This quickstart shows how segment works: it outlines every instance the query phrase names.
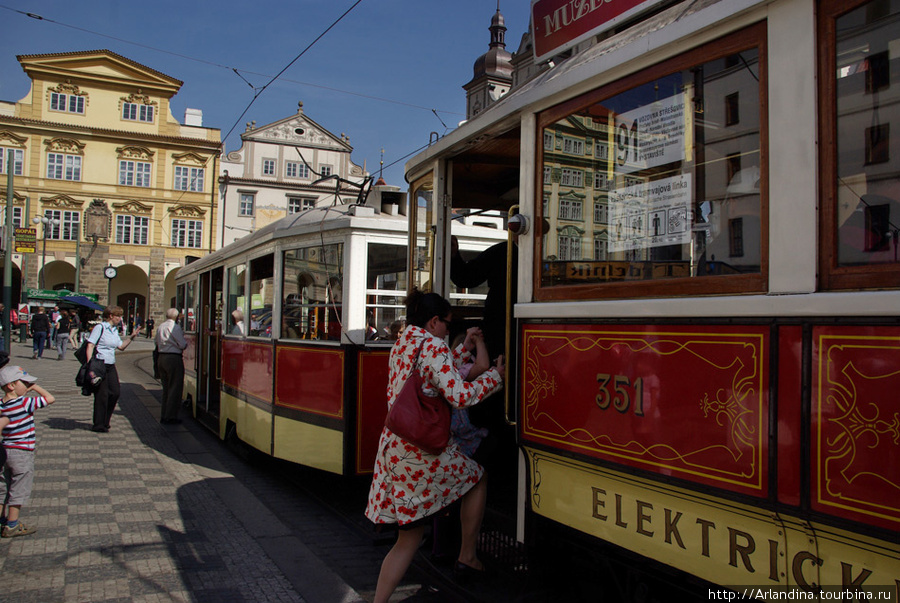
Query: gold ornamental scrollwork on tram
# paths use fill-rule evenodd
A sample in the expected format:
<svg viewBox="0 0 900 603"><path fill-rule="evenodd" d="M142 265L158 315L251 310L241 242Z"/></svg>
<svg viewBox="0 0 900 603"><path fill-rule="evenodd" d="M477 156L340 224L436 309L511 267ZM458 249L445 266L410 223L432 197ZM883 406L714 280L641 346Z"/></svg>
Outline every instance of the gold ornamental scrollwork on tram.
<svg viewBox="0 0 900 603"><path fill-rule="evenodd" d="M820 504L900 521L900 476L884 472L891 464L883 462L884 456L893 454L900 441L900 412L893 396L900 378L900 342L894 338L855 338L823 336L820 340L819 360L822 371L819 375L817 437L821 451L820 480L817 497ZM873 363L873 357L881 360Z"/></svg>
<svg viewBox="0 0 900 603"><path fill-rule="evenodd" d="M683 334L685 339L662 337L657 333L650 334L654 339L631 333L576 334L569 331L557 333L534 331L529 336L543 340L540 348L527 342L525 347L524 408L526 434L536 435L545 441L565 445L617 461L628 461L660 470L676 470L718 481L737 483L757 490L763 487L761 470L764 429L761 424L764 412L761 356L763 348L761 339L754 335L720 338L705 334ZM607 355L626 354L631 358L648 353L655 358L685 356L696 366L704 366L720 375L719 385L713 385L695 401L696 420L705 422L704 434L717 434L690 451L651 438L640 438L635 432L621 431L617 434L605 430L617 415L613 412L592 423L577 424L572 418L572 409L588 403L561 390L560 359L548 360L560 354L566 367L580 361L587 370ZM659 429L662 418L641 417ZM712 346L717 346L718 357L714 358L703 353ZM675 388L675 384L669 383L661 387Z"/></svg>

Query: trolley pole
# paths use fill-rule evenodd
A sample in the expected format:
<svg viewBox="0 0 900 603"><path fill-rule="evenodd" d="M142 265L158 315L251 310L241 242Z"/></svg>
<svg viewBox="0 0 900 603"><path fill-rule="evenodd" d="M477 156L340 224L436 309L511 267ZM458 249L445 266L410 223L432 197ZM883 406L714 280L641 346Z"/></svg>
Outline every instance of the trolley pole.
<svg viewBox="0 0 900 603"><path fill-rule="evenodd" d="M11 257L13 249L14 231L12 221L13 211L15 156L14 150L9 148L7 156L7 186L5 226L6 225L5 241L3 289L3 300L4 310L2 314L3 348L8 355L10 351L11 337L10 312L12 301L12 262Z"/></svg>

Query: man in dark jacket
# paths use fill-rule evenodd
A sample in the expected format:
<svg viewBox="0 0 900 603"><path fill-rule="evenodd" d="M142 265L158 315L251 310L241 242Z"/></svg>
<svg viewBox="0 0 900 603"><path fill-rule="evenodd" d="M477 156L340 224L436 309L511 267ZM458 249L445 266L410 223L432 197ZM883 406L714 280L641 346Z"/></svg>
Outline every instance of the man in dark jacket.
<svg viewBox="0 0 900 603"><path fill-rule="evenodd" d="M49 318L45 312L44 308L39 306L32 318L31 323L31 331L33 339L33 359L41 358L47 341L50 330L50 322Z"/></svg>

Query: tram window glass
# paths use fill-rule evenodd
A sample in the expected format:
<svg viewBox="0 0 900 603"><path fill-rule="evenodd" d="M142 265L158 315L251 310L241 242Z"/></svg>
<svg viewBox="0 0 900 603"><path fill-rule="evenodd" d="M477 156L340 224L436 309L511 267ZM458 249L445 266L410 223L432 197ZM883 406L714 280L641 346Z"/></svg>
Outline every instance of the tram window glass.
<svg viewBox="0 0 900 603"><path fill-rule="evenodd" d="M250 261L250 302L249 335L263 337L273 337L272 315L274 303L274 253L262 257L255 258Z"/></svg>
<svg viewBox="0 0 900 603"><path fill-rule="evenodd" d="M413 285L424 291L432 291L432 287L434 251L437 217L433 200L433 183L430 176L415 182L413 189L413 198L415 202L412 209L415 213L414 226L415 230L416 250L411 256L410 263Z"/></svg>
<svg viewBox="0 0 900 603"><path fill-rule="evenodd" d="M543 201L542 231L539 239L540 281L536 298L551 299L758 291L764 289L766 227L760 138L765 126L760 91L765 78L764 61L760 61L761 31L757 26L545 111L538 119L542 134L537 151L540 160L538 185ZM572 154L574 139L583 140L582 155Z"/></svg>
<svg viewBox="0 0 900 603"><path fill-rule="evenodd" d="M182 327L185 331L196 332L197 328L196 318L198 315L195 292L196 288L196 283L192 281L187 283L185 287L185 292L184 305L178 307L182 313L181 322Z"/></svg>
<svg viewBox="0 0 900 603"><path fill-rule="evenodd" d="M225 320L223 322L223 329L225 334L234 335L243 335L247 334L245 277L246 269L244 265L237 265L227 269L227 291Z"/></svg>
<svg viewBox="0 0 900 603"><path fill-rule="evenodd" d="M830 46L821 64L820 83L823 92L821 138L835 144L822 146L823 201L821 286L833 289L900 286L900 154L897 150L900 137L900 31L900 1L848 1L825 0L820 4L820 37Z"/></svg>
<svg viewBox="0 0 900 603"><path fill-rule="evenodd" d="M369 243L367 251L366 296L366 340L386 340L394 339L398 331L393 327L404 324L405 316L406 276L407 246L378 243Z"/></svg>
<svg viewBox="0 0 900 603"><path fill-rule="evenodd" d="M282 290L283 294L281 336L285 339L331 340L340 341L342 328L343 244L337 243L284 251Z"/></svg>
<svg viewBox="0 0 900 603"><path fill-rule="evenodd" d="M176 290L175 303L174 307L178 309L181 314L178 320L181 325L183 330L188 331L184 323L184 317L186 305L185 304L186 290L187 284L181 284L176 286Z"/></svg>

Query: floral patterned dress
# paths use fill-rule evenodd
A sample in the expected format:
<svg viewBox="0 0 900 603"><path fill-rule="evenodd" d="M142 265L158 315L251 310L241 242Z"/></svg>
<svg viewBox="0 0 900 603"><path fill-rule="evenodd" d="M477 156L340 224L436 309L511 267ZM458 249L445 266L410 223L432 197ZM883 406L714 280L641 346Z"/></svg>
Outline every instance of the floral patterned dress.
<svg viewBox="0 0 900 603"><path fill-rule="evenodd" d="M479 482L485 471L480 465L462 453L453 441L438 455L428 454L384 427L380 438L365 516L375 523L389 523L408 524L438 512L458 499ZM389 362L390 372L387 394L389 409L413 369L413 363L421 346L417 364L422 375L423 389L427 394L442 395L452 407L463 408L479 403L501 387L502 380L497 370L493 367L469 383L460 376L457 367L472 355L461 346L452 352L443 340L433 336L422 328L410 325L392 348Z"/></svg>

